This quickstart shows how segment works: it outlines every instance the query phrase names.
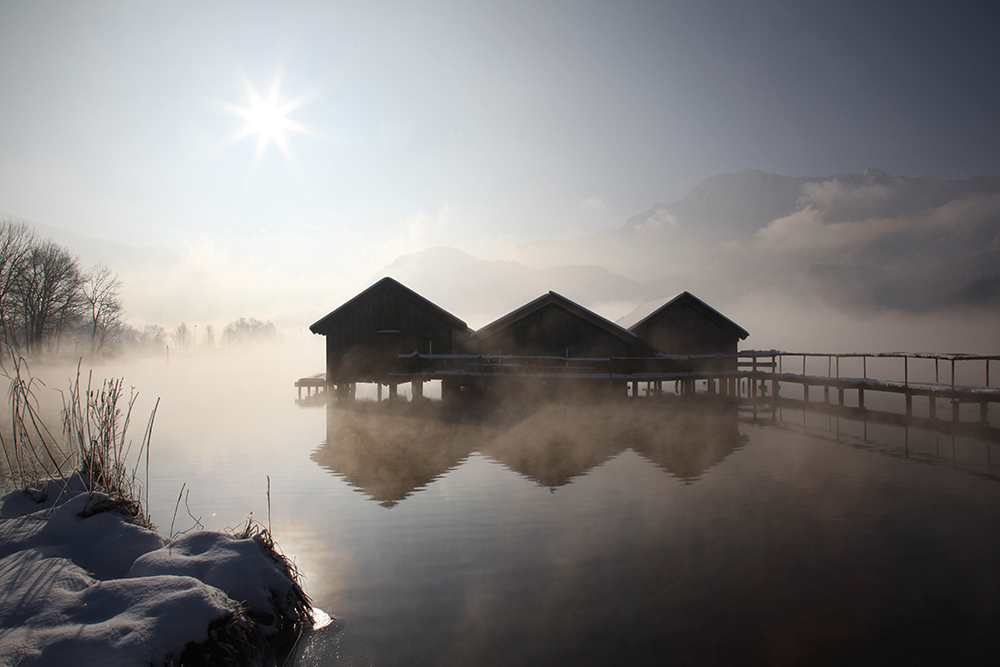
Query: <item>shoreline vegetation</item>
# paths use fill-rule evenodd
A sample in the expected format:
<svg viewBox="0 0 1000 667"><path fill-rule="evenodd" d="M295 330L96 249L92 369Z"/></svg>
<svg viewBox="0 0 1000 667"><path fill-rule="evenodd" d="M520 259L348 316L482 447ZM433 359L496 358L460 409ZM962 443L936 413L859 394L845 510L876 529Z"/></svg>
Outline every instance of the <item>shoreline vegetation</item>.
<svg viewBox="0 0 1000 667"><path fill-rule="evenodd" d="M158 404L153 408L137 449L127 436L137 393L134 388L126 395L123 379L105 380L96 388L91 374L83 386L79 369L62 401L62 440L54 435L43 421L35 390L39 385L22 357L9 356L1 371L9 381L10 425L0 429L8 493L0 497L0 588L4 591L0 614L0 664L35 665L62 664L89 665L122 664L178 666L276 664L289 657L301 637L323 613L313 609L295 565L279 551L268 528L249 520L239 528L225 531L188 530L163 537L147 514L150 440Z"/></svg>

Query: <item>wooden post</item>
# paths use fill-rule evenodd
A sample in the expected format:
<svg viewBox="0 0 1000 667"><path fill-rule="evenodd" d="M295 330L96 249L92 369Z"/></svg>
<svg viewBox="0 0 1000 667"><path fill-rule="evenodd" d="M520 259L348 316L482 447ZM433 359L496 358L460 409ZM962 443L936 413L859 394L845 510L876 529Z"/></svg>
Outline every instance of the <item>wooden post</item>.
<svg viewBox="0 0 1000 667"><path fill-rule="evenodd" d="M843 406L844 404L844 390L841 386L841 388L838 388L838 405Z"/></svg>
<svg viewBox="0 0 1000 667"><path fill-rule="evenodd" d="M830 389L829 385L825 385L824 388L824 401L827 403L831 402L830 401Z"/></svg>
<svg viewBox="0 0 1000 667"><path fill-rule="evenodd" d="M907 417L912 417L912 395L908 391L905 395L905 413Z"/></svg>
<svg viewBox="0 0 1000 667"><path fill-rule="evenodd" d="M397 395L397 385L393 382L388 382L388 397L390 401L396 399Z"/></svg>
<svg viewBox="0 0 1000 667"><path fill-rule="evenodd" d="M776 378L772 378L772 405L777 400L779 392L779 382ZM774 354L772 357L772 364L771 371L773 376L780 366L780 356L776 358ZM778 366L776 366L776 359Z"/></svg>
<svg viewBox="0 0 1000 667"><path fill-rule="evenodd" d="M417 379L411 380L411 396L412 394L411 401L415 401L423 397L423 380Z"/></svg>
<svg viewBox="0 0 1000 667"><path fill-rule="evenodd" d="M864 389L860 388L858 390L858 407L863 410L865 408L864 401Z"/></svg>
<svg viewBox="0 0 1000 667"><path fill-rule="evenodd" d="M908 357L904 355L904 386L908 388Z"/></svg>
<svg viewBox="0 0 1000 667"><path fill-rule="evenodd" d="M810 388L809 385L804 382L803 383L804 395L804 399L803 399L805 402L809 402L809 393Z"/></svg>
<svg viewBox="0 0 1000 667"><path fill-rule="evenodd" d="M866 365L867 357L863 355L862 357L863 363L863 375L864 379L867 379L867 374Z"/></svg>
<svg viewBox="0 0 1000 667"><path fill-rule="evenodd" d="M985 386L989 388L990 377L989 364L990 360L986 358L985 362L986 368L986 382Z"/></svg>
<svg viewBox="0 0 1000 667"><path fill-rule="evenodd" d="M631 384L632 397L634 398L638 396L638 387L639 383L637 381L633 381Z"/></svg>
<svg viewBox="0 0 1000 667"><path fill-rule="evenodd" d="M377 401L380 402L382 401L382 395L383 391L381 382L377 382Z"/></svg>
<svg viewBox="0 0 1000 667"><path fill-rule="evenodd" d="M951 387L953 393L955 390L955 360L954 357L951 361Z"/></svg>
<svg viewBox="0 0 1000 667"><path fill-rule="evenodd" d="M935 383L939 383L939 359L935 357Z"/></svg>

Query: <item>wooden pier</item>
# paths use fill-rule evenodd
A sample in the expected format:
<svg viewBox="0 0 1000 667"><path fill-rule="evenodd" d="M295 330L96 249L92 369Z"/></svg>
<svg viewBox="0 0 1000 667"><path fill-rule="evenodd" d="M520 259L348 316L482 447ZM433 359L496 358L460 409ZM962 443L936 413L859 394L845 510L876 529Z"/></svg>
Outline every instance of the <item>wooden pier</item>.
<svg viewBox="0 0 1000 667"><path fill-rule="evenodd" d="M323 373L304 378L301 378L294 383L298 391L298 400L303 401L302 388L306 388L307 399L323 394L327 391L328 386Z"/></svg>
<svg viewBox="0 0 1000 667"><path fill-rule="evenodd" d="M866 410L866 393L901 395L904 400L903 414L908 417L915 416L914 397L926 398L926 411L919 410L916 416L938 420L938 404L950 405L952 422L961 421L961 405L974 405L978 407L978 422L988 424L990 403L1000 403L1000 386L991 385L991 361L995 369L1000 356L961 354L861 353L841 354L780 352L776 351L747 351L740 354L740 368L740 376L745 379L743 397L753 400L781 399L783 386L800 386L803 403L821 403ZM896 366L893 377L874 377L869 372L870 362L879 361L885 374L886 361ZM857 366L860 361L861 377L842 374L841 365L848 360ZM913 378L913 366L918 363L923 366L922 380ZM825 362L826 372L815 373L816 361ZM813 389L822 390L821 402L814 398ZM958 371L964 371L965 381L958 382ZM982 379L982 383L969 383L976 375ZM808 372L808 364L813 361L813 372ZM942 366L946 372L942 382ZM933 367L933 381L929 376ZM850 398L854 405L847 405Z"/></svg>
<svg viewBox="0 0 1000 667"><path fill-rule="evenodd" d="M659 355L651 357L581 357L403 353L394 366L395 371L377 379L379 399L386 384L389 398L397 397L397 385L411 383L413 397L423 396L423 383L437 379L454 387L501 386L505 383L532 382L554 393L561 387L586 387L614 397L637 399L665 396L701 394L727 396L749 404L761 406L783 404L855 415L880 412L929 423L941 422L990 424L991 404L1000 403L1000 383L991 378L1000 355L886 353L811 353L747 350L734 355ZM898 413L868 405L878 396L902 396ZM295 386L317 392L326 390L322 375L297 381ZM353 397L353 383L338 387L338 397ZM976 405L976 414L963 416L962 406ZM950 406L950 414L939 418L939 407Z"/></svg>

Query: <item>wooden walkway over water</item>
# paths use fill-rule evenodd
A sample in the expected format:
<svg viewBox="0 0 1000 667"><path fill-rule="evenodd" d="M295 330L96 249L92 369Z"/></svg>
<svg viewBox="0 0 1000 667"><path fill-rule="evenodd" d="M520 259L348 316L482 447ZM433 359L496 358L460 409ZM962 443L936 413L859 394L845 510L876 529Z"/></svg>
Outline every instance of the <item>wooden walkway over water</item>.
<svg viewBox="0 0 1000 667"><path fill-rule="evenodd" d="M1000 377L994 379L1000 355L893 353L823 353L747 350L733 357L721 355L659 355L655 357L534 357L507 355L446 355L418 354L400 355L398 370L379 379L379 398L383 383L389 386L389 397L395 397L397 384L413 383L413 396L422 396L422 386L425 381L524 378L567 384L582 382L624 389L624 396L637 399L668 395L702 394L727 396L758 405L795 404L814 409L838 408L854 413L879 412L935 422L943 421L939 413L943 406L947 412L944 419L956 423L973 421L987 426L991 420L990 404L1000 403ZM310 396L328 389L322 375L296 381L300 397L304 387ZM884 410L887 396L902 397L902 405Z"/></svg>
<svg viewBox="0 0 1000 667"><path fill-rule="evenodd" d="M866 395L887 394L903 397L903 414L908 417L915 416L914 398L926 399L924 408L918 408L917 416L933 419L939 419L938 409L941 404L950 406L951 421L961 421L963 404L977 407L979 422L988 423L990 403L1000 403L1000 387L992 384L991 361L994 369L1000 356L961 354L862 353L840 354L814 353L795 353L772 351L747 351L740 354L740 376L743 380L741 396L753 400L781 399L786 387L797 387L803 403L817 402L866 410ZM861 377L842 373L842 366L851 361L854 370L861 370ZM868 370L877 361L881 378ZM914 366L920 366L919 375L914 373ZM974 382L978 376L982 383ZM816 396L821 390L822 398Z"/></svg>

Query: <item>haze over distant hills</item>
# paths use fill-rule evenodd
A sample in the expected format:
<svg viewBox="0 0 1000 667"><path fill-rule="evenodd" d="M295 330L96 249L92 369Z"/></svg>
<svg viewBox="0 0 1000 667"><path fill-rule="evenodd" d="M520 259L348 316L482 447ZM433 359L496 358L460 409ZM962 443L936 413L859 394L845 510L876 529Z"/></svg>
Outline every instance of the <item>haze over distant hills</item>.
<svg viewBox="0 0 1000 667"><path fill-rule="evenodd" d="M823 177L790 177L753 170L715 176L698 184L684 199L668 204L660 203L628 219L622 227L563 242L531 242L508 250L503 256L539 268L552 264L596 264L640 282L667 297L685 289L702 289L723 300L751 289L779 290L806 299L821 299L849 309L886 309L921 310L959 305L1000 306L991 286L1000 272L1000 176L952 180L924 177L895 177L875 168L860 173Z"/></svg>
<svg viewBox="0 0 1000 667"><path fill-rule="evenodd" d="M323 276L324 267L301 263L292 268L281 265L281 256L297 257L296 248L277 248L248 259L192 249L186 254L163 248L138 248L90 238L35 224L41 233L68 247L87 265L99 260L128 276L129 310L143 321L230 318L252 311L254 304L279 303L273 317L282 327L301 327L354 295L357 286L391 275L478 328L551 289L614 320L641 304L690 291L728 313L732 307L744 318L749 295L771 295L790 306L821 305L854 314L939 311L961 307L1000 313L1000 175L951 180L928 177L896 177L877 169L825 177L790 177L751 169L706 178L678 202L655 204L616 227L565 240L536 240L510 246L491 257L477 257L456 248L434 247L401 256L346 285ZM148 304L140 295L149 290Z"/></svg>

